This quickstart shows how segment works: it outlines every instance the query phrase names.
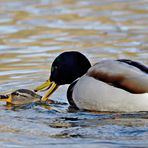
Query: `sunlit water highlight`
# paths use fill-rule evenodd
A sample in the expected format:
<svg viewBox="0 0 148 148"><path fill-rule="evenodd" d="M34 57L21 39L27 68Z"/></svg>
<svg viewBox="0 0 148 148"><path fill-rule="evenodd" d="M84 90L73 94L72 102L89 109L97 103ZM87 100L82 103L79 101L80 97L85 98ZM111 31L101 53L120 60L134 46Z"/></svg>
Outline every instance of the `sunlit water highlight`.
<svg viewBox="0 0 148 148"><path fill-rule="evenodd" d="M32 89L46 80L49 76L51 63L58 54L64 51L71 50L77 50L84 53L90 60L93 63L106 58L128 58L148 64L148 0L142 0L58 0L0 0L0 63L0 92L1 94L10 92L20 88L25 88ZM66 96L67 85L59 89L51 98L62 102L65 104L51 105L59 111L50 109L50 107L32 104L21 108L9 109L1 102L0 107L0 147L49 147L49 146L62 148L77 147L100 147L104 148L111 147L148 147L148 113L142 113L120 114L117 113L111 114L100 113L102 114L79 111L71 111L68 107Z"/></svg>

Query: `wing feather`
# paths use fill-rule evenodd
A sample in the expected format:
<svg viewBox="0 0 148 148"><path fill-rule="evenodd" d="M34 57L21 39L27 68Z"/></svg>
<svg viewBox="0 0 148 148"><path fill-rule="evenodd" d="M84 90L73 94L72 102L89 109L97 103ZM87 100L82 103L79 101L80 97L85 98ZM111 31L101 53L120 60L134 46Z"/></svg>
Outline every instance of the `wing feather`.
<svg viewBox="0 0 148 148"><path fill-rule="evenodd" d="M135 94L143 93L147 93L148 91L148 74L144 71L140 69L139 68L138 66L134 66L125 62L118 61L114 60L106 60L99 62L90 68L86 74L87 75L94 78L109 84L110 85L123 89L132 93L137 93Z"/></svg>

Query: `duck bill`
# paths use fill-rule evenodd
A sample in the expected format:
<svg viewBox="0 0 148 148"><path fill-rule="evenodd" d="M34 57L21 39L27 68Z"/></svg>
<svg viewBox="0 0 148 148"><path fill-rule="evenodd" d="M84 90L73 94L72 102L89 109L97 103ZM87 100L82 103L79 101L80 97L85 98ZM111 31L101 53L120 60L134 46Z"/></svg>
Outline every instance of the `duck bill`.
<svg viewBox="0 0 148 148"><path fill-rule="evenodd" d="M12 102L12 98L11 95L0 95L0 101L8 103L11 103Z"/></svg>
<svg viewBox="0 0 148 148"><path fill-rule="evenodd" d="M46 82L39 86L34 89L35 92L41 91L45 91L48 90L52 85L54 83L49 81L51 80L47 80Z"/></svg>
<svg viewBox="0 0 148 148"><path fill-rule="evenodd" d="M50 95L54 93L59 86L54 82L50 82L53 83L48 87L48 91L47 94L44 95L41 99L41 101L45 102L46 101L47 101Z"/></svg>
<svg viewBox="0 0 148 148"><path fill-rule="evenodd" d="M47 80L46 82L34 89L35 92L39 91L43 91L48 90L47 94L44 95L41 99L41 101L45 102L46 101L47 101L49 97L58 87L58 85L54 82L49 81L51 80Z"/></svg>

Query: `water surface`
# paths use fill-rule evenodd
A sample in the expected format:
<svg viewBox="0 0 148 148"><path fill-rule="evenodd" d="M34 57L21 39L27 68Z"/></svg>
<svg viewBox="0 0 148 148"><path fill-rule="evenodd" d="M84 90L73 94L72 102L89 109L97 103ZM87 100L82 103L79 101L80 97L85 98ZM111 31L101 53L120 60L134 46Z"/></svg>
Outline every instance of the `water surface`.
<svg viewBox="0 0 148 148"><path fill-rule="evenodd" d="M20 88L25 88L32 89L43 82L49 77L50 67L52 62L57 55L64 51L76 50L84 53L90 60L92 64L102 59L110 58L114 59L119 58L128 58L139 61L148 65L148 1L146 0L83 0L0 0L0 77L0 94L7 93ZM81 147L100 147L104 148L111 147L148 147L148 113L110 114L101 113L101 114L79 111L73 111L69 110L66 98L66 93L67 85L59 89L50 99L59 100L65 104L51 106L61 111L52 110L47 106L36 105L32 104L26 107L13 109L11 110L5 107L3 102L0 106L0 147L48 147L50 146L58 148Z"/></svg>

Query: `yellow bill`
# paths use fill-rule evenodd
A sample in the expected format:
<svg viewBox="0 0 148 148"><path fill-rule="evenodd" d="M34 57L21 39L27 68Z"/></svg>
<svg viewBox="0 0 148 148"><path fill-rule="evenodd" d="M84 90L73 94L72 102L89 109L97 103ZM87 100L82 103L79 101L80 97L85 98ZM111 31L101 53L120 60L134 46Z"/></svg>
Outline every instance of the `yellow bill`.
<svg viewBox="0 0 148 148"><path fill-rule="evenodd" d="M53 82L46 95L44 95L41 99L41 101L47 101L48 97L58 88L58 85L57 84Z"/></svg>
<svg viewBox="0 0 148 148"><path fill-rule="evenodd" d="M58 85L54 82L50 82L50 80L47 81L41 85L37 87L34 91L37 91L35 92L43 90L48 90L47 94L44 95L41 99L41 101L47 101L50 95L54 92L55 92L55 91L58 87Z"/></svg>
<svg viewBox="0 0 148 148"><path fill-rule="evenodd" d="M0 101L8 103L12 103L12 99L11 95L0 95Z"/></svg>
<svg viewBox="0 0 148 148"><path fill-rule="evenodd" d="M53 82L50 82L50 80L47 80L46 82L34 89L35 92L40 91L44 91L50 88Z"/></svg>

